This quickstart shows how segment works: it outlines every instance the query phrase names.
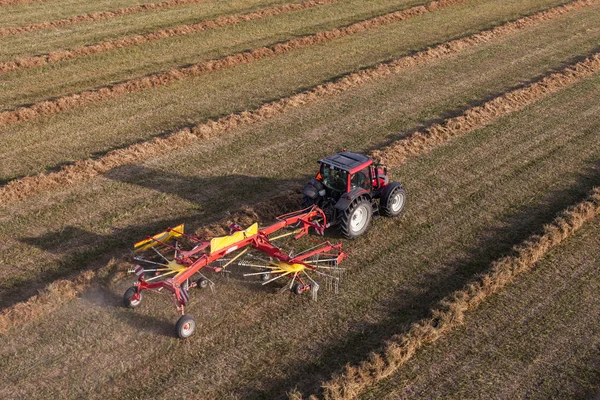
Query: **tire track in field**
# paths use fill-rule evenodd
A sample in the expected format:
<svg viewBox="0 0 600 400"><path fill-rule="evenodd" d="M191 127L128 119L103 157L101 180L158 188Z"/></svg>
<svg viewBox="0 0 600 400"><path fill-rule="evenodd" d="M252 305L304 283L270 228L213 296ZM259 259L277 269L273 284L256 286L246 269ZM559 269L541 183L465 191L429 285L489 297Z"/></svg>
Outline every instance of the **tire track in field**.
<svg viewBox="0 0 600 400"><path fill-rule="evenodd" d="M442 300L437 308L431 310L431 317L424 319L413 325L407 333L395 336L381 353L371 353L370 357L357 366L347 365L344 372L323 384L324 392L323 398L332 400L353 399L368 387L393 374L413 356L418 349L437 340L462 324L466 312L475 308L491 295L496 293L513 282L521 275L532 270L537 262L541 259L552 249L579 230L585 223L595 218L600 212L600 187L596 187L585 200L565 210L550 224L545 226L541 235L533 235L515 248L517 255L504 257L492 263L489 272ZM302 395L296 392L290 398L301 399Z"/></svg>
<svg viewBox="0 0 600 400"><path fill-rule="evenodd" d="M421 65L456 54L467 49L493 41L522 30L559 17L569 12L598 2L600 0L579 0L531 15L461 39L453 40L406 57L368 69L349 74L335 81L320 85L298 94L265 104L254 110L235 113L188 128L180 130L163 137L155 138L145 142L134 144L122 149L113 150L96 159L79 160L54 172L47 172L12 180L0 188L0 205L25 199L38 193L55 189L91 179L114 168L133 163L190 145L196 141L212 138L237 127L250 125L276 117L288 111L316 101L320 99L337 95L375 80L384 78L400 72L408 68ZM392 161L393 154L390 150L382 156Z"/></svg>
<svg viewBox="0 0 600 400"><path fill-rule="evenodd" d="M537 82L497 97L480 106L468 110L460 117L450 118L446 122L434 125L424 132L445 132L440 135L430 136L417 132L407 138L398 141L399 147L393 144L382 150L372 152L371 156L385 158L391 168L396 168L409 160L408 156L399 157L398 148L411 150L407 153L412 157L429 152L433 147L441 145L461 134L465 134L489 123L501 117L517 111L542 99L557 91L568 87L600 71L600 53L581 62L549 75ZM37 295L24 302L16 304L0 312L0 333L4 333L12 327L35 319L37 315L57 309L63 304L82 293L89 284L107 271L113 270L115 265L123 265L124 258L119 261L112 260L106 267L96 270L88 270L81 273L73 280L63 279L55 281ZM255 207L242 209L223 220L199 229L196 234L202 236L216 236L228 234L225 227L229 221L244 226L259 220L271 220L287 211L297 209L300 205L298 191L293 189L287 189L259 203ZM332 393L329 398L335 398L339 393L346 394L346 384L341 382L356 378L352 373L354 367L349 367L346 373L326 384L326 390ZM117 272L111 279L117 279L123 276L123 268L117 268ZM350 382L347 387L353 388L363 383ZM385 372L394 365L400 366L394 361L387 366ZM464 117L464 125L459 123L450 123L450 121L463 121L459 119ZM600 200L600 188L596 188L595 194ZM424 138L432 137L431 141L423 145ZM378 375L377 381L388 375ZM374 356L373 360L380 360L381 356ZM380 368L378 363L371 368ZM476 120L469 120L472 114ZM482 110L477 112L471 110Z"/></svg>
<svg viewBox="0 0 600 400"><path fill-rule="evenodd" d="M425 5L417 6L361 21L348 26L297 38L270 46L258 48L248 51L234 54L215 60L204 61L190 66L175 68L167 72L161 72L92 90L69 95L13 110L0 113L0 126L13 124L42 116L55 114L94 103L111 99L153 88L170 85L179 81L217 71L229 69L240 65L247 64L271 57L328 42L385 25L405 20L460 3L466 2L470 0L435 0Z"/></svg>
<svg viewBox="0 0 600 400"><path fill-rule="evenodd" d="M148 34L131 36L111 41L102 42L69 50L57 50L44 55L19 59L15 61L7 62L0 64L0 72L4 73L16 69L27 68L103 52L118 48L122 48L172 36L191 34L205 30L251 20L264 18L268 16L282 14L280 13L295 11L295 7L301 10L304 3L296 4L294 3L250 13L244 15L224 16L217 19L196 24L189 24L167 29L162 29ZM0 28L0 36L10 36L37 30L61 27L80 23L113 18L128 15L165 8L170 8L182 5L205 2L208 0L172 0L161 3L152 3L110 11L96 12L54 21L49 21L17 27ZM311 0L306 3L320 3L327 4L341 0ZM16 68L10 69L11 63L18 63ZM267 14L271 9L276 14ZM237 18L236 22L228 21L233 18ZM277 12L280 7L283 11ZM267 15L261 16L264 12ZM293 8L288 11L287 8Z"/></svg>
<svg viewBox="0 0 600 400"><path fill-rule="evenodd" d="M100 42L71 49L53 51L49 53L0 63L0 74L73 59L81 58L95 54L99 54L114 50L121 49L144 44L152 41L164 39L171 37L190 35L196 33L250 21L258 20L274 16L312 8L337 2L342 0L309 0L302 3L285 4L280 6L243 14L238 14L220 17L215 19L194 24L188 24L166 29L162 29L145 34L128 36L113 40ZM0 36L2 36L2 29L13 29L11 28L0 28Z"/></svg>

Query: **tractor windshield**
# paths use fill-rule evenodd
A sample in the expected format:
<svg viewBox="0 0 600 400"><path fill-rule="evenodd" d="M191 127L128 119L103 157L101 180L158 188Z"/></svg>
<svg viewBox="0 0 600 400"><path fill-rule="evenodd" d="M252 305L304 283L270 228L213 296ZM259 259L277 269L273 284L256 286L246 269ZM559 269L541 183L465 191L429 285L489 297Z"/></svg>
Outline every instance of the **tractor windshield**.
<svg viewBox="0 0 600 400"><path fill-rule="evenodd" d="M323 164L322 170L323 184L327 187L334 190L339 191L343 193L347 191L347 172L336 169L332 169L327 165Z"/></svg>

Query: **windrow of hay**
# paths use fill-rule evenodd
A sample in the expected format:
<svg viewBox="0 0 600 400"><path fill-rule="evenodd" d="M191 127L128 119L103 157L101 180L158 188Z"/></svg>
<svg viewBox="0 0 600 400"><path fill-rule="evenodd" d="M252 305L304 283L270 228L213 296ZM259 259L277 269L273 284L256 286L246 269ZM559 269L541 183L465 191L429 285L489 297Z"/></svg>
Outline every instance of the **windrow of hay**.
<svg viewBox="0 0 600 400"><path fill-rule="evenodd" d="M600 53L596 53L583 61L552 74L532 84L497 97L479 106L471 108L460 116L448 119L441 123L433 125L421 132L417 131L404 140L397 141L385 148L373 152L373 157L381 159L386 165L393 167L403 163L410 157L414 155L420 155L456 137L481 127L509 113L522 109L548 95L575 83L600 71Z"/></svg>
<svg viewBox="0 0 600 400"><path fill-rule="evenodd" d="M28 120L41 116L54 114L93 103L111 99L153 88L172 84L188 78L195 77L208 73L232 68L240 65L249 63L331 41L385 25L411 18L446 7L470 0L435 0L424 6L418 6L362 21L348 26L297 38L268 47L263 47L244 52L233 54L220 59L201 62L190 66L177 68L168 71L133 79L113 85L69 95L13 110L0 113L0 125L6 125Z"/></svg>
<svg viewBox="0 0 600 400"><path fill-rule="evenodd" d="M158 3L150 3L124 8L120 8L115 10L94 12L53 21L48 21L16 27L10 27L0 28L0 36L10 36L32 31L61 27L81 23L107 19L144 12L190 4L205 2L208 0L170 0ZM35 1L48 1L46 0L4 0L0 0L0 5L18 4L29 3Z"/></svg>
<svg viewBox="0 0 600 400"><path fill-rule="evenodd" d="M250 21L336 2L341 0L312 0L302 3L286 4L275 8L265 9L254 12L221 17L214 20L201 22L196 24L189 24L167 29L163 29L143 35L130 36L110 41L106 41L69 50L59 50L43 55L21 59L0 64L0 72L6 72L23 68L29 68L50 63L101 53L115 49L133 46L155 40L162 39L174 36L187 35L207 30L243 22ZM90 22L100 19L104 19L184 4L203 2L207 0L173 0L162 3L152 3L128 8L124 8L113 11L97 12L55 21L50 21L18 27L0 28L0 36L8 36L36 30L59 27L84 22Z"/></svg>
<svg viewBox="0 0 600 400"><path fill-rule="evenodd" d="M91 179L114 168L133 163L162 154L166 152L187 146L200 139L207 139L240 126L250 125L273 118L290 110L326 97L334 96L374 80L392 75L412 66L416 66L458 53L466 49L498 39L541 22L556 18L567 12L590 4L599 0L579 0L572 3L550 9L462 39L457 39L409 56L343 77L335 81L320 85L304 92L263 105L256 110L231 114L227 116L175 132L170 135L109 152L97 159L80 160L55 172L44 173L13 180L0 188L0 204L6 204L27 198L35 194ZM394 162L393 152L389 150L377 156L385 157L387 161ZM416 149L417 145L410 145Z"/></svg>
<svg viewBox="0 0 600 400"><path fill-rule="evenodd" d="M101 281L113 282L127 277L126 271L131 265L121 253L118 260L113 257L108 264L99 269L89 269L82 272L73 279L62 279L53 282L38 294L24 302L18 303L0 312L0 334L5 333L12 328L34 320L40 315L54 311L64 304L79 296L90 284L102 277ZM255 222L269 222L274 221L276 217L286 212L296 210L300 207L300 195L299 190L291 189L282 189L277 195L258 203L253 207L243 207L240 211L229 214L221 221L197 229L195 234L207 238L229 234L229 223L235 223L245 227Z"/></svg>
<svg viewBox="0 0 600 400"><path fill-rule="evenodd" d="M595 188L587 199L563 212L550 224L545 226L541 235L534 235L515 248L516 255L503 258L494 262L487 273L441 301L438 307L432 310L430 317L412 325L407 333L394 336L381 353L372 353L368 359L356 366L347 365L344 372L323 384L324 391L323 398L333 400L350 399L354 398L370 386L394 373L403 365L423 346L434 342L444 335L462 324L466 312L475 308L484 300L511 283L522 274L532 270L537 262L551 249L557 246L600 213L600 188ZM293 398L302 398L296 391Z"/></svg>

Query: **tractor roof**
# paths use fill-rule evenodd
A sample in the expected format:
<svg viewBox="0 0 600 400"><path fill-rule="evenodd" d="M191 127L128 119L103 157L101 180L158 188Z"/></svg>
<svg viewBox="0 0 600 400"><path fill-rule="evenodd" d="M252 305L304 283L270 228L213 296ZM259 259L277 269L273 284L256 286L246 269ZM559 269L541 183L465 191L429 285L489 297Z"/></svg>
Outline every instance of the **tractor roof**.
<svg viewBox="0 0 600 400"><path fill-rule="evenodd" d="M334 166L336 168L346 171L350 173L354 173L368 166L372 163L372 159L364 155L351 152L342 152L323 158L318 162Z"/></svg>

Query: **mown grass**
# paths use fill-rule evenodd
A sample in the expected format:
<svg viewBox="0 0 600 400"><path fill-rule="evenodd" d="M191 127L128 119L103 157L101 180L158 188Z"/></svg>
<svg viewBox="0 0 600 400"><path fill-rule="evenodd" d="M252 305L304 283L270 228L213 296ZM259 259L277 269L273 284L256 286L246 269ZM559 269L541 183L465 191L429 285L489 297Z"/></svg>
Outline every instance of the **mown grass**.
<svg viewBox="0 0 600 400"><path fill-rule="evenodd" d="M97 0L92 2L84 0L53 0L42 2L34 2L23 4L7 6L3 6L0 15L0 26L5 27L19 26L43 21L67 18L76 15L80 15L95 12L111 10L143 4L156 3L156 0Z"/></svg>
<svg viewBox="0 0 600 400"><path fill-rule="evenodd" d="M339 75L370 65L379 60L386 60L426 46L488 26L500 18L487 7L498 8L490 2L480 2L481 8L451 8L380 29L276 58L186 81L167 87L159 88L105 103L92 105L82 110L75 110L39 120L7 127L3 139L6 145L0 170L4 179L29 174L66 162L144 139L204 120L231 112L255 107L265 101L285 96ZM476 21L460 26L443 21L450 16L456 17L466 13ZM588 49L594 42L594 30L572 38ZM516 11L505 6L499 13L508 13L513 16ZM596 13L580 13L581 18L596 17ZM286 77L273 83L272 76ZM402 42L395 41L395 37L404 37ZM582 25L579 29L585 31L589 27ZM517 10L524 6L513 3ZM20 163L11 162L19 158Z"/></svg>
<svg viewBox="0 0 600 400"><path fill-rule="evenodd" d="M378 1L370 3L367 8L357 0L350 0L309 10L287 14L185 36L167 38L142 45L23 71L17 71L0 77L7 87L1 100L7 109L68 93L80 91L175 67L223 57L227 55L309 34L354 22L418 3L417 0ZM31 77L35 77L37 86L30 85L26 83ZM206 19L197 17L195 23Z"/></svg>
<svg viewBox="0 0 600 400"><path fill-rule="evenodd" d="M17 269L8 268L4 287L13 293L23 288L28 281L43 281L81 268L84 264L74 263L53 255L43 266L35 261L46 252L37 247L54 247L43 242L52 238L51 232L55 232L65 240L64 248L54 248L53 252L59 254L80 248L78 242L89 243L94 236L62 235L63 230L71 233L73 227L100 235L110 235L114 228L131 226L131 220L160 221L164 206L170 209L169 220L179 215L196 214L198 218L221 218L226 210L235 210L242 204L250 205L275 187L301 182L313 171L315 160L345 145L364 151L400 137L418 127L467 107L471 104L513 87L515 83L533 79L553 67L558 68L577 51L585 50L579 41L572 42L573 35L561 25L548 25L472 52L464 57L412 71L351 92L338 99L327 100L325 109L312 107L294 113L256 134L255 128L244 129L238 135L205 144L199 144L170 158L168 163L149 161L144 168L124 168L108 175L115 181L132 182L134 186L111 183L97 193L80 185L76 190L80 192L74 199L60 193L46 206L47 200L34 199L8 208L0 235L23 237L40 237L38 246L23 243L14 247L5 261L9 265L19 265ZM122 235L115 235L107 244L89 253L89 261L105 253L112 246L127 241ZM135 234L146 236L142 229L127 231L129 240L135 240ZM518 45L525 42L537 47L536 57L532 58L531 47ZM474 79L467 71L474 69L485 72ZM294 150L299 146L310 151L303 156ZM321 122L330 120L337 113L343 113L323 127ZM150 197L153 205L144 210L144 204ZM144 217L133 216L141 206ZM500 64L495 57L506 61ZM157 197L156 189L163 193ZM29 226L24 232L21 226Z"/></svg>
<svg viewBox="0 0 600 400"><path fill-rule="evenodd" d="M358 361L389 337L423 316L435 302L485 268L522 239L541 229L557 212L585 196L591 186L596 186L600 148L595 125L600 109L591 99L598 97L600 80L597 76L544 101L406 164L401 170L392 171L410 188L411 202L406 216L398 220L379 219L367 236L353 243L342 293L337 297L322 291L319 303L288 296L276 296L242 281L220 279L216 294L197 293L189 311L199 318L199 331L185 343L169 336L174 316L171 304L153 297L134 313L117 308L124 282L109 288L97 288L53 314L10 333L0 358L10 373L3 377L16 392L44 396L74 396L167 397L175 390L185 396L200 393L203 398L251 398L279 396L296 384L302 391L314 391L319 382L346 362ZM30 382L50 371L54 379L35 386ZM305 158L319 151L307 146L296 154ZM273 167L282 160L283 149L272 152ZM58 345L39 342L41 337L53 337ZM65 384L66 379L82 382L76 389ZM26 350L34 346L37 350L33 356ZM247 156L258 152L248 147ZM24 329L35 334L22 335ZM229 166L240 165L230 160Z"/></svg>
<svg viewBox="0 0 600 400"><path fill-rule="evenodd" d="M600 221L595 221L546 256L532 272L518 280L515 285L492 297L478 309L468 315L462 328L422 351L400 371L374 387L361 398L367 399L447 397L474 398L485 397L492 389L497 397L525 397L535 399L560 398L593 398L600 390L600 354L598 346L600 334L594 321L600 317L600 311L596 297L599 287L600 240Z"/></svg>
<svg viewBox="0 0 600 400"><path fill-rule="evenodd" d="M272 5L289 3L289 0L225 0L223 1L209 1L140 13L131 14L108 19L44 30L39 30L0 38L1 60L5 61L28 55L44 54L54 50L79 46L104 40L108 40L128 35L150 32L162 28L195 22L199 20L210 19L223 15L254 10ZM44 18L32 22L43 22L50 19ZM42 5L51 6L52 2L47 2ZM73 14L69 11L71 17L79 14Z"/></svg>

